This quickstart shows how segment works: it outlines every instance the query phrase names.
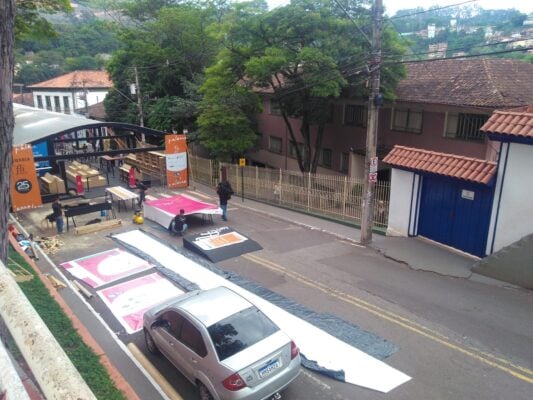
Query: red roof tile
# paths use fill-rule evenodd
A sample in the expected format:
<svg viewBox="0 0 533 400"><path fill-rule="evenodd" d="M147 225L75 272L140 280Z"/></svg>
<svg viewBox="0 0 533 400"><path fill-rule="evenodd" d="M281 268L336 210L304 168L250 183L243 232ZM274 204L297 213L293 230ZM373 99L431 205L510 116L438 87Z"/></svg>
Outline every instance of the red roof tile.
<svg viewBox="0 0 533 400"><path fill-rule="evenodd" d="M428 104L441 104L461 106L472 106L492 108L517 107L533 103L533 64L515 60L507 59L470 58L466 59L434 60L406 64L406 77L400 81L395 91L398 101Z"/></svg>
<svg viewBox="0 0 533 400"><path fill-rule="evenodd" d="M478 183L487 184L496 173L496 163L489 161L450 154L442 153L396 145L383 160L385 162L393 166L412 170L428 172L440 175L469 181Z"/></svg>
<svg viewBox="0 0 533 400"><path fill-rule="evenodd" d="M43 88L47 89L84 88L90 89L93 88L109 88L113 86L113 84L107 72L106 71L84 70L76 71L42 82L27 87L35 89Z"/></svg>
<svg viewBox="0 0 533 400"><path fill-rule="evenodd" d="M523 107L522 109L506 111L494 111L491 116L487 121L480 129L482 131L488 133L495 133L500 135L533 138L533 106Z"/></svg>

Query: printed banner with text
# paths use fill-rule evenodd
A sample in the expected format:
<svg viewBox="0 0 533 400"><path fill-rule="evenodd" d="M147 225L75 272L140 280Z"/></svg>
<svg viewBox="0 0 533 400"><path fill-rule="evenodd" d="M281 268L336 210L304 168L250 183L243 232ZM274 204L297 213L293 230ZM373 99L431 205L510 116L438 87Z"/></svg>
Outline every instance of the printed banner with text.
<svg viewBox="0 0 533 400"><path fill-rule="evenodd" d="M11 199L12 207L15 212L19 210L38 207L42 205L39 186L32 149L30 145L14 146L12 152L13 162L11 172Z"/></svg>
<svg viewBox="0 0 533 400"><path fill-rule="evenodd" d="M182 134L174 135L176 134L167 134L165 137L165 145L166 165L167 185L171 188L183 188L188 186L187 149L186 136Z"/></svg>

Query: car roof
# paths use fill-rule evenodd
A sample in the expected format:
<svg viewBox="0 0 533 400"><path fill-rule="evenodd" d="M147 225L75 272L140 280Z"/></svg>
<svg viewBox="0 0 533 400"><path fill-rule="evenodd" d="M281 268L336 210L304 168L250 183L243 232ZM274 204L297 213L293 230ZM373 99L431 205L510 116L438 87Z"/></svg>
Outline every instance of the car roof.
<svg viewBox="0 0 533 400"><path fill-rule="evenodd" d="M177 306L193 315L201 322L208 327L215 323L243 310L254 306L250 302L230 289L222 286L211 289L200 291L194 296L189 297L182 301Z"/></svg>

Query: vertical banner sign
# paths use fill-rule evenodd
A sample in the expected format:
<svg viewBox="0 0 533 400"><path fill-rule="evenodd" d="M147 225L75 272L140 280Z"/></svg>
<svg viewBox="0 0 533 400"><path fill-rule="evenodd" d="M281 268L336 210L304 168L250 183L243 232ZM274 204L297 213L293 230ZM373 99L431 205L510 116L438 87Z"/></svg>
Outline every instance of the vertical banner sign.
<svg viewBox="0 0 533 400"><path fill-rule="evenodd" d="M135 167L132 166L129 171L128 175L128 179L129 187L131 188L135 188L136 186Z"/></svg>
<svg viewBox="0 0 533 400"><path fill-rule="evenodd" d="M167 185L170 188L182 188L188 186L187 155L186 135L180 134L176 135L172 134L167 134L165 137L165 145Z"/></svg>
<svg viewBox="0 0 533 400"><path fill-rule="evenodd" d="M31 145L23 145L21 146L14 146L12 152L13 163L11 171L11 200L13 211L17 211L23 209L38 207L42 205L40 192Z"/></svg>
<svg viewBox="0 0 533 400"><path fill-rule="evenodd" d="M369 178L369 182L372 183L376 183L377 181L378 161L378 157L372 157L370 160Z"/></svg>

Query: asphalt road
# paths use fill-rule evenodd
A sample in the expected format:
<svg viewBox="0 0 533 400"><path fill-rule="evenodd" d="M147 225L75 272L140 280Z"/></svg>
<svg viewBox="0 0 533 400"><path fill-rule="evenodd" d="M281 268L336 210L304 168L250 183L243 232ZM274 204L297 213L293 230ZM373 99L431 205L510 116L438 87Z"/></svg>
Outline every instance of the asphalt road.
<svg viewBox="0 0 533 400"><path fill-rule="evenodd" d="M411 376L412 380L385 394L340 382L306 370L282 395L284 399L403 399L407 400L446 399L496 399L531 400L533 391L533 294L529 291L412 270L407 265L386 259L375 251L321 231L289 222L261 212L258 204L233 198L230 205L228 225L260 243L262 250L219 262L218 267L236 273L317 312L330 313L395 344L400 349L384 362ZM134 342L144 352L142 334L127 335L95 295L86 301L69 289L63 289L61 293L143 400L164 398L129 355L124 345ZM64 245L50 257L56 264L116 247L116 243L105 236L118 231L106 231L80 236L70 233L63 235ZM165 359L146 355L185 400L198 398L195 390ZM22 224L41 235L39 223L48 210L41 209L20 214ZM144 229L177 246L181 246L181 237L170 238L163 229L147 221ZM131 230L131 212L122 212L124 224L120 231ZM58 274L43 258L38 265L47 272ZM190 229L199 233L206 228L193 222Z"/></svg>

